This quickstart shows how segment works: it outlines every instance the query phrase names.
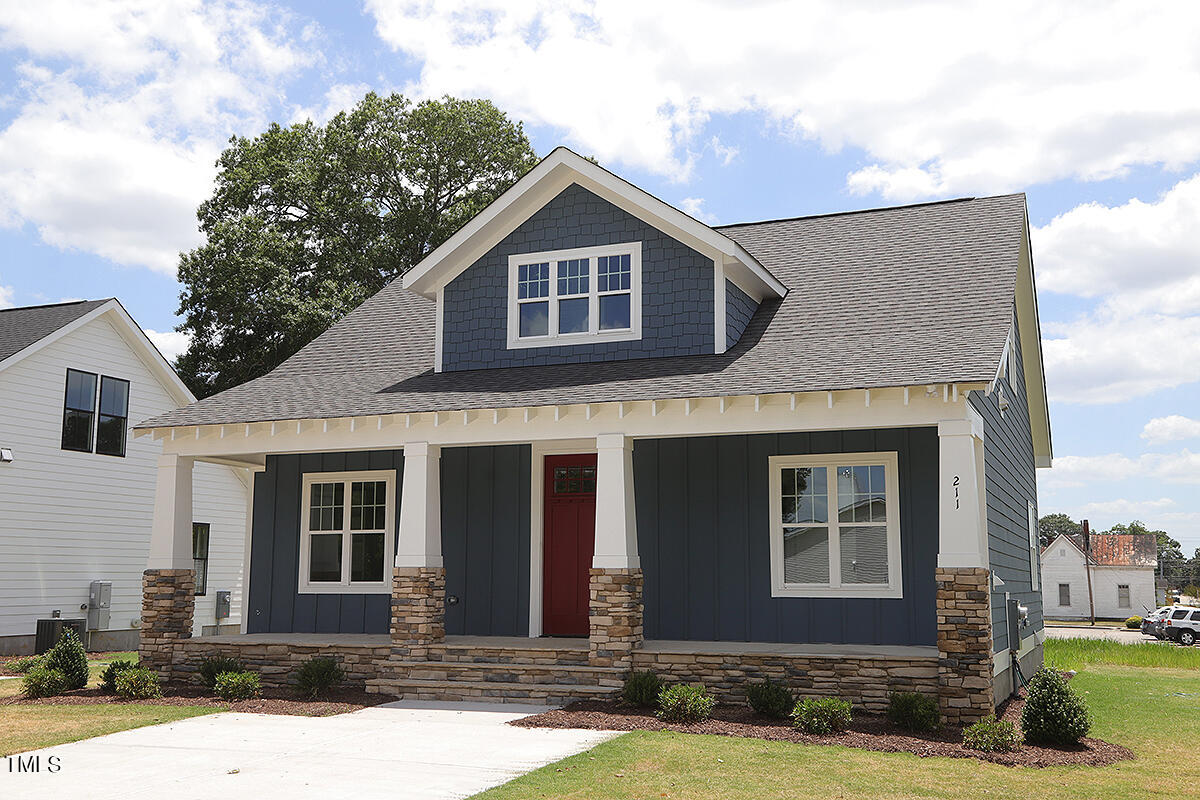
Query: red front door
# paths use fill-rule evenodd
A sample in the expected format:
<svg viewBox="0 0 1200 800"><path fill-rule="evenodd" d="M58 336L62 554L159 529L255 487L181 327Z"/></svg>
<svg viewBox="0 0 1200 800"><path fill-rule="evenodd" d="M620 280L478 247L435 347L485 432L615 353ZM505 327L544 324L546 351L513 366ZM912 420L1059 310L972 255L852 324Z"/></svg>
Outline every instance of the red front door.
<svg viewBox="0 0 1200 800"><path fill-rule="evenodd" d="M589 570L593 559L596 499L595 495L597 458L594 453L564 456L546 456L545 462L544 555L543 630L545 635L583 637L589 636Z"/></svg>

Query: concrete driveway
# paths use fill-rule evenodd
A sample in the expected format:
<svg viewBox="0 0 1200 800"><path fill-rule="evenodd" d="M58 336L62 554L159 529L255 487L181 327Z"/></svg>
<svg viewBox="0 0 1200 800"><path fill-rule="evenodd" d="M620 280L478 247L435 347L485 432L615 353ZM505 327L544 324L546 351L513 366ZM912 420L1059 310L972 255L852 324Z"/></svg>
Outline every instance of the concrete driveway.
<svg viewBox="0 0 1200 800"><path fill-rule="evenodd" d="M611 732L514 728L503 723L545 709L531 706L403 701L324 718L225 713L132 730L24 754L24 759L38 755L43 772L18 775L0 760L0 797L25 798L79 797L100 800L162 800L272 798L336 800L340 799L463 798L619 735ZM60 771L48 773L48 756L58 756Z"/></svg>
<svg viewBox="0 0 1200 800"><path fill-rule="evenodd" d="M1047 637L1063 639L1072 638L1100 639L1127 643L1150 642L1159 642L1155 638L1142 635L1140 631L1114 627L1102 626L1093 627L1087 626L1064 625L1056 626L1048 622L1045 627Z"/></svg>

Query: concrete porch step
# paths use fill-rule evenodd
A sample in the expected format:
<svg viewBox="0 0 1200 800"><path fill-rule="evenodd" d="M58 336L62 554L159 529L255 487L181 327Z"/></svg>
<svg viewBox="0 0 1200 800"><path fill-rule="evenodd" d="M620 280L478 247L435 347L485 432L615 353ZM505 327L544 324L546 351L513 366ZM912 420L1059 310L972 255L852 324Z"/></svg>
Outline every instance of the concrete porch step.
<svg viewBox="0 0 1200 800"><path fill-rule="evenodd" d="M618 667L599 667L571 664L552 664L434 661L390 661L387 666L394 673L409 679L465 682L480 682L492 684L545 684L618 688L622 685L626 670Z"/></svg>
<svg viewBox="0 0 1200 800"><path fill-rule="evenodd" d="M565 704L576 700L602 698L615 696L619 691L619 687L587 685L503 682L483 681L379 678L367 682L367 691L392 695L405 699L453 701L486 700L492 702Z"/></svg>
<svg viewBox="0 0 1200 800"><path fill-rule="evenodd" d="M430 648L430 659L448 662L474 663L560 665L587 665L589 654L585 639L582 647L576 645L560 646L552 643L554 639L543 643L535 639L523 639L520 644L464 643L448 641Z"/></svg>

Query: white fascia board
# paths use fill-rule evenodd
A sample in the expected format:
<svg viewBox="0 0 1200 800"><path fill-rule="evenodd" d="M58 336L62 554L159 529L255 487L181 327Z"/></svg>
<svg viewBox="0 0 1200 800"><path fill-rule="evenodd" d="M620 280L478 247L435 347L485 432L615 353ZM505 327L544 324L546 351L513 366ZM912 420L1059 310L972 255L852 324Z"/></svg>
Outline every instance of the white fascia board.
<svg viewBox="0 0 1200 800"><path fill-rule="evenodd" d="M256 423L234 435L222 437L213 431L222 426L193 426L154 430L155 438L161 438L165 452L205 459L212 457L259 459L265 454L273 454L403 448L406 443L421 442L446 446L524 443L566 439L591 439L606 433L620 433L633 438L661 438L712 435L906 427L938 427L956 419L970 426L972 414L963 391L955 403L913 392L908 405L903 402L903 388L873 389L871 406L864 406L862 390L834 391L836 402L829 406L825 392L797 393L794 408L789 393L752 396L726 397L723 411L720 397L592 403L590 415L583 404L559 406L561 414L549 413L548 407L481 410L460 424L445 424L446 415L455 410L394 415L400 424L351 426L332 419L328 424ZM392 420L392 414L378 418Z"/></svg>
<svg viewBox="0 0 1200 800"><path fill-rule="evenodd" d="M115 299L109 301L93 309L89 312L55 330L42 338L0 361L0 371L3 371L37 352L47 346L77 330L100 316L112 310L114 306L119 305Z"/></svg>
<svg viewBox="0 0 1200 800"><path fill-rule="evenodd" d="M439 287L444 286L571 183L576 183L696 249L721 253L744 268L746 282L755 287L760 295L785 296L787 289L750 254L733 240L564 147L559 147L406 274L401 281L403 287L434 300Z"/></svg>
<svg viewBox="0 0 1200 800"><path fill-rule="evenodd" d="M1016 291L1017 334L1021 348L1027 401L1029 412L1036 467L1041 468L1051 467L1053 457L1052 442L1042 350L1042 341L1029 232L1028 218L1026 209L1021 240Z"/></svg>

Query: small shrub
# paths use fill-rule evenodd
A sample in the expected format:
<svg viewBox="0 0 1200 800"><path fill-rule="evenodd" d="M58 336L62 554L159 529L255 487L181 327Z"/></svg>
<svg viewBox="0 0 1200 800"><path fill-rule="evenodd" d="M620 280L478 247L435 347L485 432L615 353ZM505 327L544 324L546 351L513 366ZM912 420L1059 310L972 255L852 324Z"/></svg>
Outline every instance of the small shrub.
<svg viewBox="0 0 1200 800"><path fill-rule="evenodd" d="M67 690L68 682L66 677L61 670L48 668L42 664L29 669L24 675L23 680L25 694L32 698L48 697L58 695Z"/></svg>
<svg viewBox="0 0 1200 800"><path fill-rule="evenodd" d="M232 701L252 699L260 695L261 689L259 677L256 673L243 671L223 672L216 677L214 689L218 697L225 700Z"/></svg>
<svg viewBox="0 0 1200 800"><path fill-rule="evenodd" d="M1056 669L1044 668L1036 673L1028 683L1028 696L1021 715L1021 725L1026 743L1064 746L1075 744L1089 732L1091 724L1091 717L1082 698L1068 685L1066 679Z"/></svg>
<svg viewBox="0 0 1200 800"><path fill-rule="evenodd" d="M345 678L345 672L334 657L313 657L300 666L296 674L297 690L303 696L314 699L328 690Z"/></svg>
<svg viewBox="0 0 1200 800"><path fill-rule="evenodd" d="M161 698L162 694L158 675L152 669L141 667L131 666L117 672L114 679L115 694L122 699L132 700Z"/></svg>
<svg viewBox="0 0 1200 800"><path fill-rule="evenodd" d="M4 666L9 670L21 674L25 674L35 667L44 666L44 656L38 655L32 655L10 660Z"/></svg>
<svg viewBox="0 0 1200 800"><path fill-rule="evenodd" d="M1143 621L1142 616L1135 615L1125 619L1125 626L1129 629L1140 629Z"/></svg>
<svg viewBox="0 0 1200 800"><path fill-rule="evenodd" d="M998 720L993 713L982 720L976 722L965 729L963 733L963 743L965 747L984 752L1010 752L1018 747L1018 737L1015 726L1011 722L1004 720Z"/></svg>
<svg viewBox="0 0 1200 800"><path fill-rule="evenodd" d="M831 697L805 698L797 703L792 711L793 726L808 734L815 735L822 735L845 730L851 720L851 705L848 701Z"/></svg>
<svg viewBox="0 0 1200 800"><path fill-rule="evenodd" d="M215 655L204 658L198 669L198 678L205 687L211 690L215 688L216 680L221 673L230 672L243 672L244 668L241 662L236 658L219 655Z"/></svg>
<svg viewBox="0 0 1200 800"><path fill-rule="evenodd" d="M65 629L60 639L45 655L45 666L49 669L61 671L67 682L67 689L81 689L86 687L89 677L87 657L85 649L73 629Z"/></svg>
<svg viewBox="0 0 1200 800"><path fill-rule="evenodd" d="M708 720L716 704L716 699L710 695L705 687L678 684L662 689L658 697L658 717L668 722L691 723Z"/></svg>
<svg viewBox="0 0 1200 800"><path fill-rule="evenodd" d="M108 694L113 694L116 690L116 678L122 671L139 666L136 662L127 660L118 660L110 663L101 673L101 689Z"/></svg>
<svg viewBox="0 0 1200 800"><path fill-rule="evenodd" d="M940 727L940 714L937 700L930 696L914 692L900 692L890 694L887 716L890 721L904 729L917 732L934 732Z"/></svg>
<svg viewBox="0 0 1200 800"><path fill-rule="evenodd" d="M648 670L640 672L630 672L626 677L622 691L622 696L625 701L638 707L651 708L656 706L660 693L664 687L662 681L654 672Z"/></svg>
<svg viewBox="0 0 1200 800"><path fill-rule="evenodd" d="M756 712L772 718L786 718L795 706L795 699L790 691L784 685L768 680L762 683L749 684L746 688L746 695L751 706Z"/></svg>

